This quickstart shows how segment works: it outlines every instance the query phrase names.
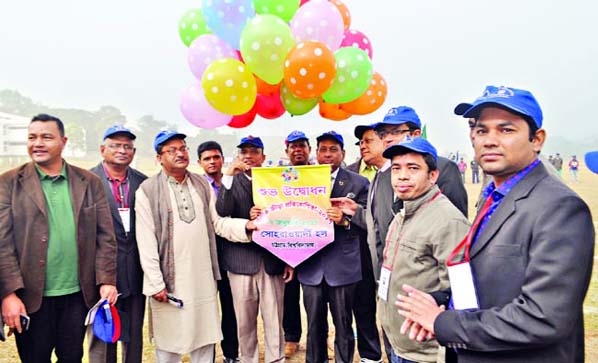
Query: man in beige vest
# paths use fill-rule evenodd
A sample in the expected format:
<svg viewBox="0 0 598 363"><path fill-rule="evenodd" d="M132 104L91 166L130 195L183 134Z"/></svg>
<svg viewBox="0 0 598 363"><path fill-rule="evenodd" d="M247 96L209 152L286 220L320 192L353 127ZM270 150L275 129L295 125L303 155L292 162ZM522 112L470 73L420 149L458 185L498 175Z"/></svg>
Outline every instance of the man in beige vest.
<svg viewBox="0 0 598 363"><path fill-rule="evenodd" d="M221 279L216 250L215 232L230 241L249 242L247 231L254 228L253 222L243 219L220 218L216 212L214 191L204 177L187 170L189 159L188 148L184 140L186 135L171 131L162 131L155 138L154 145L158 161L162 166L161 172L143 182L136 194L137 237L144 278L143 293L150 298L150 335L156 347L156 363L180 362L181 354L190 354L192 363L213 362L215 344L222 339L218 309L216 280Z"/></svg>

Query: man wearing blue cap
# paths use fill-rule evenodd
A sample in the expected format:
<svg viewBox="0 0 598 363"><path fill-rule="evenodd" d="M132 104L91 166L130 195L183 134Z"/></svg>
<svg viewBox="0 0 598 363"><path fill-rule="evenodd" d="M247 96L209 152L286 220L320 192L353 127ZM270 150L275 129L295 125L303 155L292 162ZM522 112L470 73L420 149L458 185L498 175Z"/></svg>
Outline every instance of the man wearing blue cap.
<svg viewBox="0 0 598 363"><path fill-rule="evenodd" d="M255 243L243 244L229 242L224 244L223 253L224 269L228 271L237 319L241 363L258 363L259 359L257 328L258 309L260 309L264 327L265 363L283 362L285 358L284 351L284 334L282 326L284 298L284 284L293 278L293 269L268 251ZM252 191L251 168L261 167L265 159L263 141L258 137L248 136L241 139L238 147L238 155L225 172L222 179L222 186L218 195L216 208L221 216L228 216L236 218L249 218L253 219L257 216L252 214L253 203Z"/></svg>
<svg viewBox="0 0 598 363"><path fill-rule="evenodd" d="M213 362L215 344L222 339L218 307L216 282L220 277L215 233L231 241L248 242L247 231L256 228L248 219L221 218L216 212L214 191L205 178L187 170L189 163L189 150L185 142L186 135L172 131L162 131L155 137L154 144L157 161L162 165L162 171L144 181L136 193L137 238L141 264L144 272L143 293L149 297L150 317L150 335L156 347L156 363L180 362L181 354L190 354L192 363Z"/></svg>
<svg viewBox="0 0 598 363"><path fill-rule="evenodd" d="M360 228L352 224L350 219L337 206L327 209L328 216L334 223L334 241L297 266L297 275L303 289L304 305L307 315L308 328L306 358L306 363L322 363L328 361L327 337L328 333L327 315L329 309L335 326L334 361L340 363L352 363L355 349L355 341L352 326L352 311L356 285L362 278L360 254ZM366 178L345 169L340 168L345 156L343 136L333 131L329 131L317 137L317 148L316 155L319 164L329 164L331 168L332 186L331 197L347 196L361 205L365 205L369 183Z"/></svg>
<svg viewBox="0 0 598 363"><path fill-rule="evenodd" d="M404 287L409 296L399 295L397 303L401 315L421 325L428 332L435 335L440 344L457 349L459 362L531 362L584 362L584 330L582 305L591 276L595 238L592 218L588 207L581 198L555 177L548 173L538 157L546 137L542 124L542 112L534 96L528 91L507 87L488 86L482 95L472 103L458 105L454 112L475 120L470 134L476 158L482 169L494 179L484 191L486 199L479 211L467 237L455 252L456 256L464 251L464 257L451 260L451 287L454 310L442 311L422 293L410 287Z"/></svg>
<svg viewBox="0 0 598 363"><path fill-rule="evenodd" d="M133 363L142 361L143 336L142 332L145 307L145 297L142 292L143 271L140 264L135 231L135 192L147 176L130 166L135 155L135 148L134 143L136 136L127 128L121 125L114 125L106 130L100 150L103 160L95 167L90 170L101 178L104 190L108 198L118 248L117 267L117 288L120 294L117 305L123 324L121 329L122 355L122 362ZM93 334L89 334L89 359L91 363L117 363L117 345L105 343L98 339Z"/></svg>
<svg viewBox="0 0 598 363"><path fill-rule="evenodd" d="M300 285L298 279L294 279L285 285L284 298L284 303L283 326L285 337L285 358L291 358L297 351L302 332L300 309ZM303 131L296 130L289 133L285 140L285 150L291 166L309 165L309 161L311 150L308 138Z"/></svg>
<svg viewBox="0 0 598 363"><path fill-rule="evenodd" d="M16 333L16 342L21 361L27 363L50 362L53 351L60 362L82 362L85 330L84 322L87 311L101 298L105 298L113 305L116 301L117 247L108 203L101 181L95 174L69 164L62 159L62 153L67 142L62 121L58 117L42 114L33 117L28 127L27 149L32 161L0 175L0 297L2 301L2 316L5 324ZM20 321L29 322L27 326L22 326Z"/></svg>
<svg viewBox="0 0 598 363"><path fill-rule="evenodd" d="M391 184L396 194L403 202L403 208L394 218L389 228L383 257L381 275L378 293L378 312L380 321L392 348L390 362L395 363L428 362L436 362L438 357L438 342L431 340L422 343L414 342L401 334L400 329L404 319L396 313L395 298L404 283L429 292L437 292L449 289L449 280L446 264L449 255L466 234L469 229L469 223L460 211L441 192L436 184L438 176L436 149L426 140L421 138L408 138L400 143L388 147L384 152L384 156L391 161Z"/></svg>

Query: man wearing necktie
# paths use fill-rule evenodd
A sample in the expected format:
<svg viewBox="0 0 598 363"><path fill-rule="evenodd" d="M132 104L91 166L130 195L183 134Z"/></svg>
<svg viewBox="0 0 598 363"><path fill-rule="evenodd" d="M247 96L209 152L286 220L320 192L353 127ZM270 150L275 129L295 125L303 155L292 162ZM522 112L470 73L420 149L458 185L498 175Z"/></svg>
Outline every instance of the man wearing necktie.
<svg viewBox="0 0 598 363"><path fill-rule="evenodd" d="M584 330L582 305L591 276L595 237L591 214L585 202L557 178L549 174L538 158L546 137L542 124L543 117L539 104L530 92L516 88L488 86L482 95L473 102L457 105L455 113L474 120L471 135L476 160L485 173L494 179L484 191L485 201L468 236L457 249L465 251L463 260L452 261L453 267L459 269L458 279L450 278L455 309L444 311L424 294L408 286L403 287L409 296L398 295L397 305L402 316L422 326L428 336L435 335L440 344L457 349L459 363L542 362L584 362ZM466 302L467 309L460 309L461 302Z"/></svg>

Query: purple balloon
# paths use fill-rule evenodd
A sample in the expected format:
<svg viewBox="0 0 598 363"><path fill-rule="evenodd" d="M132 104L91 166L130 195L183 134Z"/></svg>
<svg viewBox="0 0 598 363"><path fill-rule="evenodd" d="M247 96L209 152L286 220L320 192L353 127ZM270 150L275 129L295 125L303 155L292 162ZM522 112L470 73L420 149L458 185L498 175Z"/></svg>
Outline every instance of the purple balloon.
<svg viewBox="0 0 598 363"><path fill-rule="evenodd" d="M344 33L344 25L342 16L337 7L333 4L326 0L312 0L301 6L294 16L290 23L291 30L294 37L297 42L309 40L319 41L327 45L330 50L334 51L338 49L342 41Z"/></svg>
<svg viewBox="0 0 598 363"><path fill-rule="evenodd" d="M183 92L180 104L180 108L183 115L191 124L203 128L214 128L226 125L231 121L233 116L222 113L214 109L208 102L205 97L201 84L193 84Z"/></svg>
<svg viewBox="0 0 598 363"><path fill-rule="evenodd" d="M189 47L187 60L191 71L198 80L202 80L201 79L205 70L213 61L224 58L233 58L239 60L239 56L235 49L234 49L216 35L212 34L204 34L195 39Z"/></svg>

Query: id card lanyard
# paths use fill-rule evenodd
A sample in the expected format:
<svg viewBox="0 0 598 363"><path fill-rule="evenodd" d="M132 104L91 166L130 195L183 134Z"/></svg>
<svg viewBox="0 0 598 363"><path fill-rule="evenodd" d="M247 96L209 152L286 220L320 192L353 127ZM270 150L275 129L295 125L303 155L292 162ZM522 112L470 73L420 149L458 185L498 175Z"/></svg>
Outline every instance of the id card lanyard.
<svg viewBox="0 0 598 363"><path fill-rule="evenodd" d="M487 213L493 201L492 197L489 195L468 233L459 245L452 251L447 260L447 268L451 287L452 299L452 303L455 310L478 309L479 307L472 271L470 263L470 252L472 242L481 222ZM454 261L459 254L464 250L464 259L459 262Z"/></svg>
<svg viewBox="0 0 598 363"><path fill-rule="evenodd" d="M109 178L115 200L117 204L120 218L126 233L130 233L130 210L126 196L127 195L124 184L128 180L128 176L123 180L113 178L109 171L105 167L104 169Z"/></svg>
<svg viewBox="0 0 598 363"><path fill-rule="evenodd" d="M387 235L383 255L383 262L380 274L378 293L378 297L387 302L390 284L390 280L397 254L402 240L406 233L407 228L403 228L396 244L390 265L387 264L388 251L390 246L391 238L394 234L397 227L397 223L393 223ZM413 217L422 210L431 204L442 192L439 191L430 199L418 209Z"/></svg>

